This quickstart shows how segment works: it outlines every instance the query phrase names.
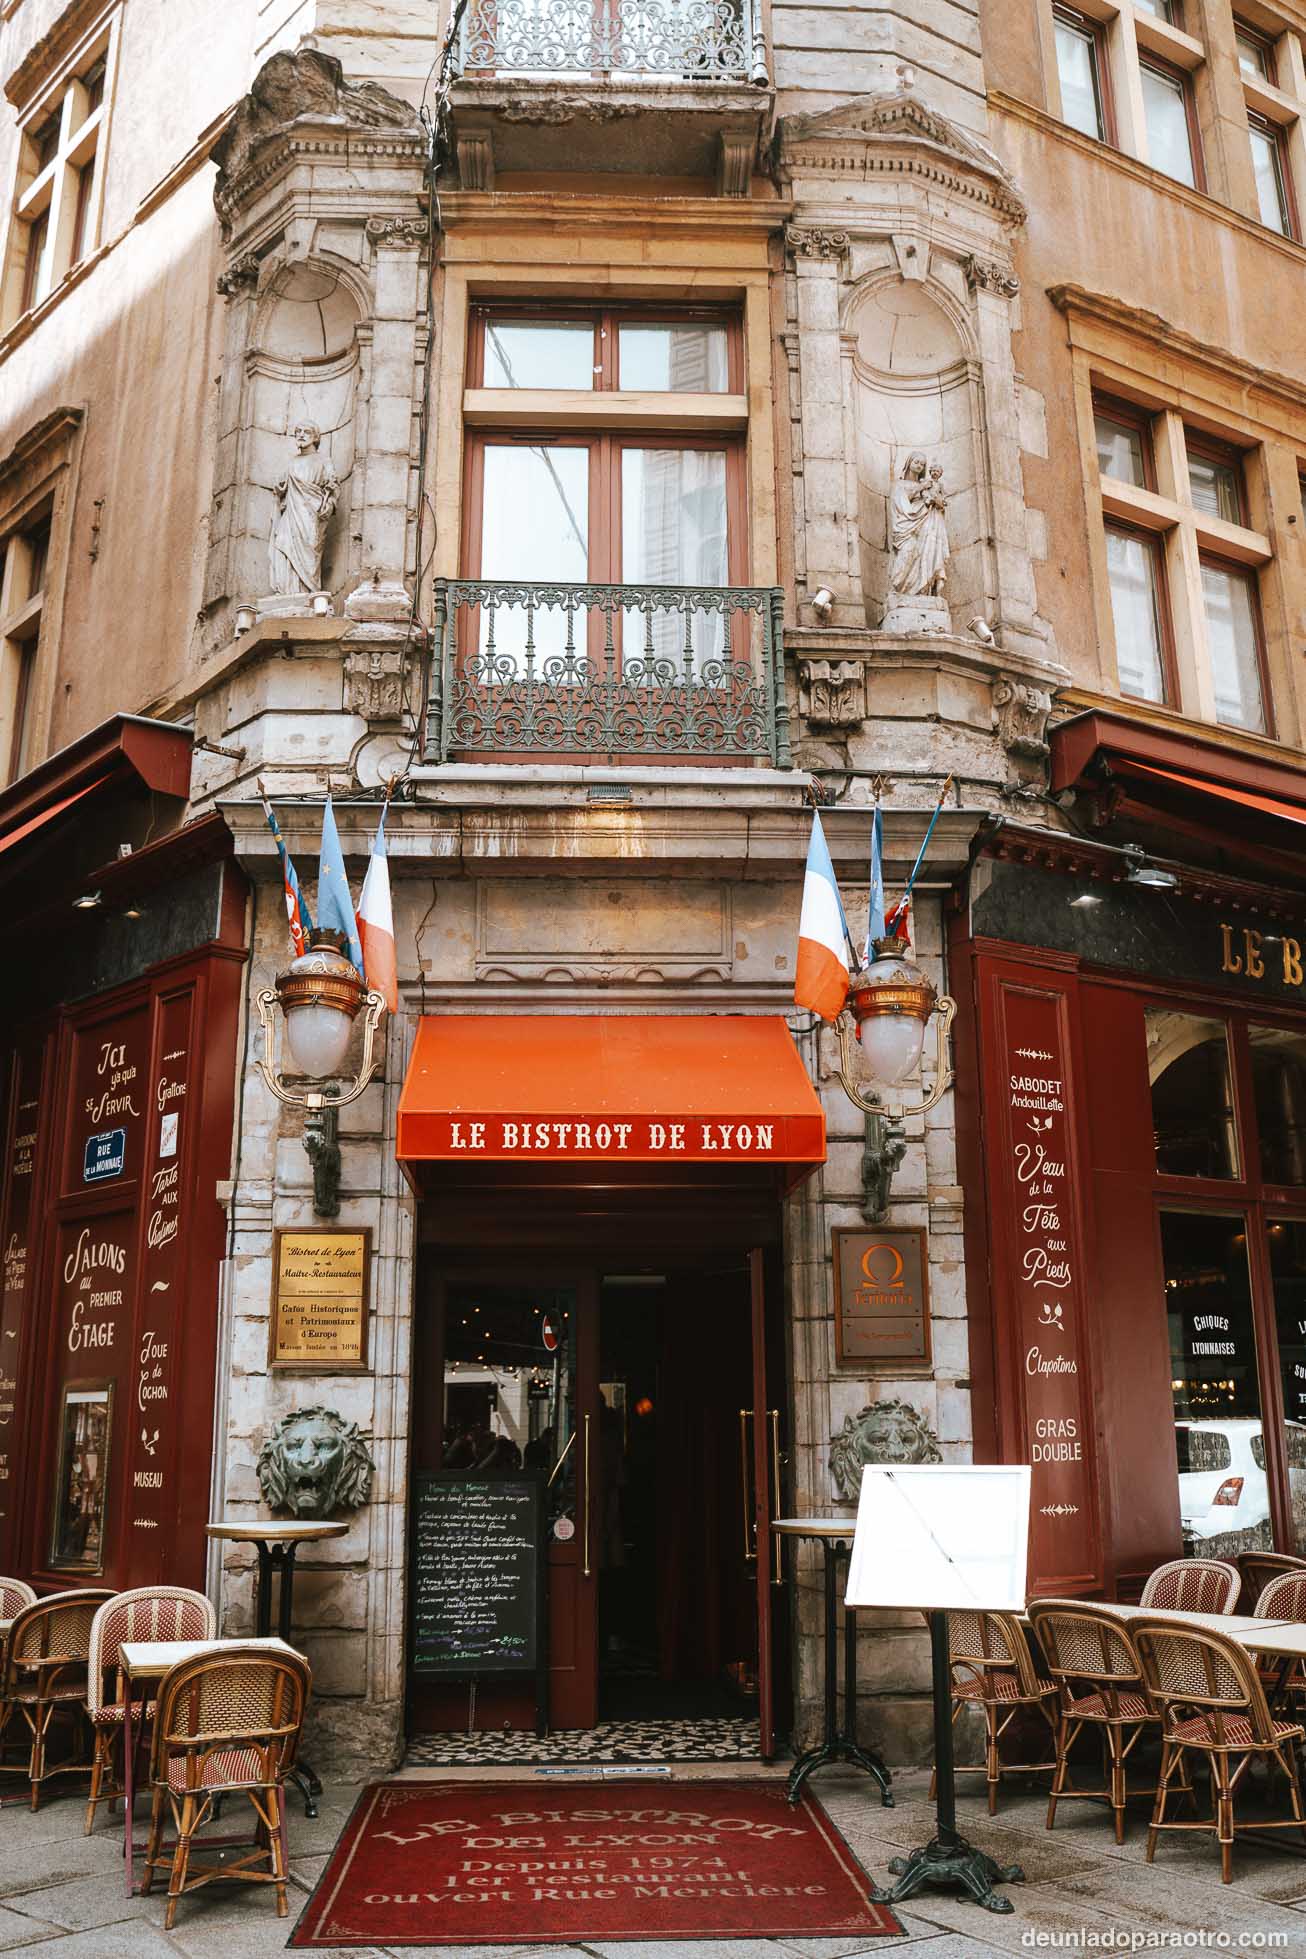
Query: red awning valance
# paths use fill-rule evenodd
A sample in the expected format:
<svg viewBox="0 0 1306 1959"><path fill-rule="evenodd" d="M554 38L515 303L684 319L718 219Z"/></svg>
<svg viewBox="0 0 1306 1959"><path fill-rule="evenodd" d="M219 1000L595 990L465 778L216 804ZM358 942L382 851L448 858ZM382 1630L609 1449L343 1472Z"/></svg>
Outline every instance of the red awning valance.
<svg viewBox="0 0 1306 1959"><path fill-rule="evenodd" d="M1269 814L1300 824L1306 824L1306 804L1289 802L1242 788L1219 783L1182 772L1135 761L1131 766L1139 773L1173 782L1181 786L1260 813Z"/></svg>
<svg viewBox="0 0 1306 1959"><path fill-rule="evenodd" d="M441 1016L422 1019L398 1110L396 1155L405 1162L595 1162L812 1166L825 1160L824 1115L783 1019L771 1016Z"/></svg>

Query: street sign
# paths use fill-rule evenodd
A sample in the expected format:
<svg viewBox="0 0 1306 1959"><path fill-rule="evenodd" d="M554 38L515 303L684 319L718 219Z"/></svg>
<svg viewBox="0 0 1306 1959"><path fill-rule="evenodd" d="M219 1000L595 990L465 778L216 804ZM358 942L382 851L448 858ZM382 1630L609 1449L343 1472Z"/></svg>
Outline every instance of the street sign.
<svg viewBox="0 0 1306 1959"><path fill-rule="evenodd" d="M126 1128L117 1128L90 1136L85 1142L83 1168L83 1182L91 1183L121 1176L124 1170L126 1147Z"/></svg>

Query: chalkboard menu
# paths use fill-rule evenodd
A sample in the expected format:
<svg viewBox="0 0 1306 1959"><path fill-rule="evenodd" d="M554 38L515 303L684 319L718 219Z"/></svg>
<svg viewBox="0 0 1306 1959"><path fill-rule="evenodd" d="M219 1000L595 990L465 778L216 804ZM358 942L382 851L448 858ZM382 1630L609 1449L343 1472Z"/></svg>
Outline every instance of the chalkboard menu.
<svg viewBox="0 0 1306 1959"><path fill-rule="evenodd" d="M544 1479L540 1473L473 1474L426 1473L414 1477L411 1591L413 1669L418 1673L458 1678L535 1672L547 1679L545 1522Z"/></svg>

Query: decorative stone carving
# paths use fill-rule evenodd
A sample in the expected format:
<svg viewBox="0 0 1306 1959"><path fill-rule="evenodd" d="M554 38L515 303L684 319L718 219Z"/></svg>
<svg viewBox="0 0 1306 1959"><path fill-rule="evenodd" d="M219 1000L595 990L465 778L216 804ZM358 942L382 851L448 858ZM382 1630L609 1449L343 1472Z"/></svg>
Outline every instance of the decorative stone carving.
<svg viewBox="0 0 1306 1959"><path fill-rule="evenodd" d="M216 289L222 296L230 298L245 290L252 290L257 284L260 271L260 259L252 252L246 252L233 259L215 281Z"/></svg>
<svg viewBox="0 0 1306 1959"><path fill-rule="evenodd" d="M326 1519L339 1510L356 1510L368 1501L376 1465L355 1423L348 1422L336 1411L323 1406L314 1406L283 1415L263 1442L256 1465L263 1500L274 1513L289 1514L303 1521Z"/></svg>
<svg viewBox="0 0 1306 1959"><path fill-rule="evenodd" d="M303 420L290 431L297 452L275 489L277 504L269 540L269 593L281 596L313 596L321 589L323 551L327 522L337 506L339 482L329 461L320 455L321 432L315 423Z"/></svg>
<svg viewBox="0 0 1306 1959"><path fill-rule="evenodd" d="M1024 224L1028 213L1012 178L995 153L984 142L923 103L907 85L893 93L838 105L832 109L783 117L778 130L778 160L782 179L803 168L863 179L879 176L918 177L928 185L931 196L956 196L982 205L1006 227Z"/></svg>
<svg viewBox="0 0 1306 1959"><path fill-rule="evenodd" d="M866 715L865 664L859 660L800 659L798 666L800 713L812 727L843 728L860 726Z"/></svg>
<svg viewBox="0 0 1306 1959"><path fill-rule="evenodd" d="M1017 276L1006 266L997 261L982 258L972 254L963 259L963 269L969 286L973 289L979 288L1003 297L1012 298L1020 292L1020 282Z"/></svg>
<svg viewBox="0 0 1306 1959"><path fill-rule="evenodd" d="M457 136L456 147L459 175L463 190L486 192L493 190L495 181L493 138L488 128L460 128Z"/></svg>
<svg viewBox="0 0 1306 1959"><path fill-rule="evenodd" d="M750 194L753 166L757 146L756 133L753 129L737 130L722 129L718 138L717 190L721 196L746 197Z"/></svg>
<svg viewBox="0 0 1306 1959"><path fill-rule="evenodd" d="M869 1463L914 1464L942 1462L937 1434L929 1426L921 1412L899 1399L888 1399L867 1405L857 1416L847 1416L841 1431L830 1439L829 1462L831 1475L840 1497L849 1502L856 1501L860 1491L862 1468Z"/></svg>
<svg viewBox="0 0 1306 1959"><path fill-rule="evenodd" d="M426 243L428 236L428 223L422 219L389 218L371 217L366 220L365 231L368 238L374 245L384 243L401 248L406 246L419 247Z"/></svg>
<svg viewBox="0 0 1306 1959"><path fill-rule="evenodd" d="M850 251L851 240L848 231L819 228L790 228L786 233L786 248L797 257L826 258L841 258Z"/></svg>
<svg viewBox="0 0 1306 1959"><path fill-rule="evenodd" d="M1000 674L993 684L993 701L999 738L1006 753L1011 757L1037 763L1045 762L1050 752L1046 736L1046 727L1052 704L1051 693L1030 682Z"/></svg>
<svg viewBox="0 0 1306 1959"><path fill-rule="evenodd" d="M403 646L374 646L353 649L346 656L344 666L344 704L347 711L369 722L394 722L402 719L404 704L405 655Z"/></svg>
<svg viewBox="0 0 1306 1959"><path fill-rule="evenodd" d="M949 554L946 514L947 498L942 486L942 466L936 462L932 466L920 451L910 454L890 495L889 516L890 569L888 598L881 630L905 634L950 632L950 615L942 596Z"/></svg>
<svg viewBox="0 0 1306 1959"><path fill-rule="evenodd" d="M341 61L315 49L306 47L275 54L265 63L213 153L219 168L218 199L225 185L245 168L266 144L298 119L328 121L370 128L420 132L414 108L374 83L346 83Z"/></svg>

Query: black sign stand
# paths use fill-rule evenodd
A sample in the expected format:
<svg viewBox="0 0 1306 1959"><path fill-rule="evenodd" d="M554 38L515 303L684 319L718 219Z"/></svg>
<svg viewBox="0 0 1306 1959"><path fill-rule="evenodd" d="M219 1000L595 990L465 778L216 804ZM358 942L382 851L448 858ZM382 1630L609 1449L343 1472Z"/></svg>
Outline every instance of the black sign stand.
<svg viewBox="0 0 1306 1959"><path fill-rule="evenodd" d="M994 1884L1024 1881L1024 1871L1019 1865L1003 1866L959 1835L956 1822L951 1670L947 1612L937 1610L928 1614L931 1635L936 1786L936 1835L905 1858L894 1858L887 1868L899 1880L889 1889L876 1888L870 1893L875 1902L897 1904L914 1896L926 1885L960 1887L977 1902L995 1913L1012 1913L1012 1901L995 1893Z"/></svg>
<svg viewBox="0 0 1306 1959"><path fill-rule="evenodd" d="M497 1666L480 1664L469 1655L466 1662L456 1653L436 1661L421 1655L417 1638L417 1608L420 1582L416 1552L412 1564L412 1606L410 1627L411 1671L417 1676L466 1680L469 1684L469 1713L474 1720L475 1690L482 1681L514 1679L531 1672L535 1674L536 1732L543 1737L549 1728L548 1579L547 1483L542 1471L419 1472L414 1478L413 1531L419 1531L422 1512L421 1493L424 1487L488 1485L505 1491L509 1486L526 1487L531 1495L534 1525L531 1548L535 1566L535 1607L532 1626L532 1648L527 1658L518 1665ZM457 1573L450 1574L450 1582L456 1583Z"/></svg>

